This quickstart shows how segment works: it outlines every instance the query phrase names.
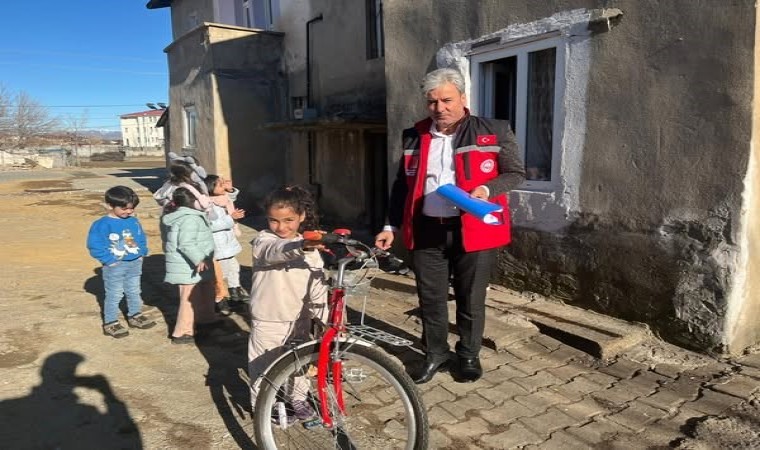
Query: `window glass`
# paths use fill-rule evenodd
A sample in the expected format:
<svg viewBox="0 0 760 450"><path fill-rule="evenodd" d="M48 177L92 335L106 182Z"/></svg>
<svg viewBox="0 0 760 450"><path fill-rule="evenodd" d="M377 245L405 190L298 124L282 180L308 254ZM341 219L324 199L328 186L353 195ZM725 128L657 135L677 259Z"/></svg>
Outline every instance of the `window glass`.
<svg viewBox="0 0 760 450"><path fill-rule="evenodd" d="M554 106L554 95L556 48L549 48L528 54L528 72L526 126L526 151L525 164L527 180L551 181Z"/></svg>
<svg viewBox="0 0 760 450"><path fill-rule="evenodd" d="M379 58L384 56L384 37L383 32L384 28L383 21L383 11L382 0L366 0L367 20L367 58L372 59Z"/></svg>
<svg viewBox="0 0 760 450"><path fill-rule="evenodd" d="M190 106L184 107L184 148L195 148L196 144L197 112L195 106Z"/></svg>
<svg viewBox="0 0 760 450"><path fill-rule="evenodd" d="M526 181L522 188L550 189L553 173L557 173L559 161L555 125L557 89L555 79L560 56L556 40L531 42L525 45L498 49L473 55L471 59L473 108L478 115L509 121L518 142L526 170Z"/></svg>

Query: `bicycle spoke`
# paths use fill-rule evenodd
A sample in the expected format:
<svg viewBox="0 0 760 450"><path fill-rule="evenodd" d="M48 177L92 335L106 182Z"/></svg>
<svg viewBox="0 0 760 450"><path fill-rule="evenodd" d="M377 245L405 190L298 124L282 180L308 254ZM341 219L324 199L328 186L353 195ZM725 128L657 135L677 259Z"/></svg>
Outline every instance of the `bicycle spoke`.
<svg viewBox="0 0 760 450"><path fill-rule="evenodd" d="M330 429L324 427L318 415L321 409L316 391L316 376L308 368L317 358L316 351L310 358L305 356L298 360L301 364L292 363L282 367L281 373L272 379L271 387L261 393L256 407L266 408L278 402L287 405L289 414L293 412L291 398L306 398L317 413L317 419L310 421L295 421L285 425L258 420L257 425L267 429L257 430L257 439L263 435L261 448L303 448L392 449L419 448L418 444L426 441L426 420L419 396L407 375L386 356L378 351L357 345L352 352L344 352L342 361L345 414L341 413L333 386L333 376L328 377L326 408L333 424ZM301 386L305 391L294 390L290 386Z"/></svg>

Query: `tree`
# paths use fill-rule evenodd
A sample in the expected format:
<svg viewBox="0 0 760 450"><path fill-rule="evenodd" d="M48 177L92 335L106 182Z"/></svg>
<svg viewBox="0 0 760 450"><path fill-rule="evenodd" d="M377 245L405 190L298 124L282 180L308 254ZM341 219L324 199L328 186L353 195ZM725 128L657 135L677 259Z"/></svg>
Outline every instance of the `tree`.
<svg viewBox="0 0 760 450"><path fill-rule="evenodd" d="M67 136L73 148L73 155L74 165L78 166L80 163L79 156L79 148L81 144L85 143L86 139L82 132L87 128L88 118L88 110L84 109L78 117L71 114L64 119L65 127Z"/></svg>
<svg viewBox="0 0 760 450"><path fill-rule="evenodd" d="M11 125L10 110L12 98L13 97L10 91L0 82L0 148L3 148L3 144L8 140L10 133Z"/></svg>
<svg viewBox="0 0 760 450"><path fill-rule="evenodd" d="M58 124L57 118L51 117L46 108L24 91L14 93L0 83L0 148L25 148L32 138L54 131Z"/></svg>
<svg viewBox="0 0 760 450"><path fill-rule="evenodd" d="M16 140L18 148L25 148L31 138L53 131L58 125L57 119L51 116L46 108L24 91L19 91L15 96L15 100L11 107L11 127L12 137Z"/></svg>

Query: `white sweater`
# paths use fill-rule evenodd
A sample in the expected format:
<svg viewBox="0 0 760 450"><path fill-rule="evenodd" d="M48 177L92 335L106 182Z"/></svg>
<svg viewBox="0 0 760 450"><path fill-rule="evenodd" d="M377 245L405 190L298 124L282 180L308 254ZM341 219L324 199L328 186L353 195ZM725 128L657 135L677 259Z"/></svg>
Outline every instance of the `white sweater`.
<svg viewBox="0 0 760 450"><path fill-rule="evenodd" d="M262 230L252 242L253 265L252 263L251 315L254 320L288 322L302 318L322 315L327 300L328 284L323 270L324 264L318 251L303 251L302 246L303 237L299 236L293 239L282 239L269 230Z"/></svg>

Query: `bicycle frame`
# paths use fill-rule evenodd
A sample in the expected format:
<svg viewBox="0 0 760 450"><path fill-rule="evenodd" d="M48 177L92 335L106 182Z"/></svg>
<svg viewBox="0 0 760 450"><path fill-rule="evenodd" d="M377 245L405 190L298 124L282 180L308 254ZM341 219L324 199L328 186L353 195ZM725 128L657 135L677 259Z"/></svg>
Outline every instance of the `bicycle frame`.
<svg viewBox="0 0 760 450"><path fill-rule="evenodd" d="M342 362L338 356L340 344L346 344L350 346L358 344L367 347L371 347L375 344L352 335L346 335L347 331L344 312L345 306L345 297L344 274L346 266L358 258L352 255L341 259L338 263L338 275L330 290L330 296L328 300L329 314L326 329L320 337L300 344L284 353L269 365L262 373L267 374L269 369L285 358L302 348L319 344L319 352L317 364L317 389L323 426L330 428L334 425L332 417L327 407L328 403L328 374L333 373L333 381L334 393L341 414L345 414L345 405L342 386ZM256 382L260 383L263 378L259 378ZM334 359L331 364L330 359Z"/></svg>
<svg viewBox="0 0 760 450"><path fill-rule="evenodd" d="M336 399L341 414L345 414L345 406L342 387L342 362L339 358L335 358L330 366L331 346L339 332L345 331L345 318L343 311L345 304L345 291L341 286L333 289L331 293L329 327L322 337L320 344L317 371L317 383L321 414L324 426L329 428L333 425L327 405L327 384L328 366L333 375L333 386Z"/></svg>

